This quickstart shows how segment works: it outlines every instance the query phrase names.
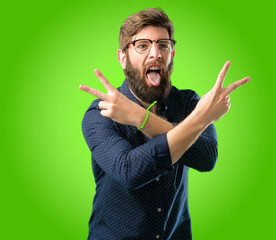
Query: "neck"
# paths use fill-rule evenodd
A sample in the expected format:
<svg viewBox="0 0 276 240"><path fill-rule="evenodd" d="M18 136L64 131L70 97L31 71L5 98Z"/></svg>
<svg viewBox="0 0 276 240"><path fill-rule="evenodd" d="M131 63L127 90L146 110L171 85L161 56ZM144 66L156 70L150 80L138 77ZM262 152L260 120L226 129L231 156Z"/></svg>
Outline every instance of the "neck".
<svg viewBox="0 0 276 240"><path fill-rule="evenodd" d="M134 96L141 104L143 106L147 109L151 104L151 103L149 104L144 102L136 96L130 88L129 89ZM152 106L149 110L151 112L157 115L158 111L158 105L156 104Z"/></svg>

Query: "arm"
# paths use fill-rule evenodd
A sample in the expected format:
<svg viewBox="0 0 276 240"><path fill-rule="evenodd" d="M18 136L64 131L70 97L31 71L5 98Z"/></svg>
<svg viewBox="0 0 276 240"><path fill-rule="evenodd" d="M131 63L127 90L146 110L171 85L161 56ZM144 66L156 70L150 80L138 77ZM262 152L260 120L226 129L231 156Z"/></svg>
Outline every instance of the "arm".
<svg viewBox="0 0 276 240"><path fill-rule="evenodd" d="M126 97L122 94L110 84L108 80L104 77L100 71L96 69L94 72L103 85L107 91L107 95L95 89L82 85L80 85L80 89L98 98L104 100L99 102L100 114L105 117L107 117L118 123L131 126L140 127L143 123L147 112L144 108L133 102ZM174 127L171 123L168 122L154 114L150 112L148 119L142 131L143 133L151 139L159 135L166 133Z"/></svg>
<svg viewBox="0 0 276 240"><path fill-rule="evenodd" d="M226 72L230 66L230 62L227 62L220 73L216 83L212 90L203 96L196 108L184 121L175 128L171 124L151 113L149 117L148 122L144 127L144 133L150 137L153 137L159 134L168 132L167 137L169 147L172 161L173 164L179 161L181 157L199 137L202 132L211 124L219 119L228 111L230 106L229 101L229 94L238 87L244 84L250 80L248 77L233 83L224 89L222 85ZM101 110L100 114L122 124L136 126L141 126L146 114L146 110L136 104L128 99L111 86L111 85L103 76L100 72L96 70L95 73L109 93L108 94L104 94L94 89L81 85L80 89L85 91L96 97L103 99L99 104ZM137 117L137 113L139 113L140 118ZM216 141L213 141L216 145Z"/></svg>
<svg viewBox="0 0 276 240"><path fill-rule="evenodd" d="M116 123L110 119L102 116L98 107L99 100L95 100L85 114L82 123L83 134L87 144L92 153L92 157L103 170L106 174L119 183L130 189L137 189L150 182L160 175L164 174L168 171L172 170L170 155L167 142L166 135L160 135L154 138L142 145L136 147L129 143L125 138L121 136Z"/></svg>
<svg viewBox="0 0 276 240"><path fill-rule="evenodd" d="M163 119L151 112L149 112L149 115L147 120L142 130L141 131L147 136L151 139L161 134L167 133L169 131L175 127L169 122ZM144 120L143 117L145 115L146 111L145 109L141 109L143 110L139 113L137 110L137 118L138 120L136 124L135 125L136 127L140 127L142 124Z"/></svg>
<svg viewBox="0 0 276 240"><path fill-rule="evenodd" d="M117 122L125 125L129 125L137 127L142 125L146 115L146 111L144 108L128 99L122 94L116 90L100 72L96 70L95 73L106 89L108 93L104 94L95 89L81 85L80 89L85 91L103 100L103 101L98 100L98 106L100 110L100 114ZM199 171L208 171L212 169L215 164L217 157L217 145L215 129L213 125L210 125L198 138L196 142L188 150L177 162L179 164L184 164ZM147 136L151 139L162 134L169 132L174 126L158 116L150 112L148 119L142 131ZM189 102L185 103L187 105L186 116L193 111L199 99L198 95L194 94L189 97ZM207 130L211 128L211 131Z"/></svg>
<svg viewBox="0 0 276 240"><path fill-rule="evenodd" d="M172 164L175 164L180 158L191 146L198 138L202 132L206 129L207 125L197 116L196 116L192 113L176 127L168 132L167 134L167 138L171 156L172 162Z"/></svg>
<svg viewBox="0 0 276 240"><path fill-rule="evenodd" d="M167 136L172 162L173 164L177 162L180 158L198 138L203 131L212 123L219 120L223 115L229 111L230 107L229 99L230 100L229 94L239 87L248 82L251 79L248 77L244 78L231 84L227 88L223 88L223 83L226 73L229 68L231 63L228 61L223 67L213 88L205 95L201 98L193 112L180 124L176 127L168 132Z"/></svg>
<svg viewBox="0 0 276 240"><path fill-rule="evenodd" d="M201 172L210 171L213 169L216 163L218 155L217 144L217 137L215 128L213 124L211 124L201 133L195 141L179 159L176 164L178 164L187 166ZM156 135L166 133L173 129L175 125L176 127L180 123L173 123L173 125L170 123L150 112L150 116L147 121L142 131L146 135L150 138ZM181 98L181 101L185 107L185 114L183 111L183 118L185 118L193 111L197 104L200 98L195 92L193 94L183 95L183 98ZM139 113L136 118L139 119ZM136 124L139 126L139 123ZM181 109L178 110L181 111Z"/></svg>

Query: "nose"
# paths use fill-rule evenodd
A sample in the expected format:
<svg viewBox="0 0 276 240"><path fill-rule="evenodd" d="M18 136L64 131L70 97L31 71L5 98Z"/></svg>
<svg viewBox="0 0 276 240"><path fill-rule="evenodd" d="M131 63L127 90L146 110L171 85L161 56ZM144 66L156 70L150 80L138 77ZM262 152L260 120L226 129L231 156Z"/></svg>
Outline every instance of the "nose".
<svg viewBox="0 0 276 240"><path fill-rule="evenodd" d="M161 57L161 54L156 42L155 40L152 44L149 54L149 58L152 59L157 59Z"/></svg>

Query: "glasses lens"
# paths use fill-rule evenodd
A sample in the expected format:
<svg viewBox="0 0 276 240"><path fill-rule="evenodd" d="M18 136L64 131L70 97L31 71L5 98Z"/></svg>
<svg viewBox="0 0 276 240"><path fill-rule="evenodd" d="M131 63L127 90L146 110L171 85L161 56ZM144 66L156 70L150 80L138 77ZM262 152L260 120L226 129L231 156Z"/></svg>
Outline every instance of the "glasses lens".
<svg viewBox="0 0 276 240"><path fill-rule="evenodd" d="M145 53L146 53L151 49L152 43L150 40L144 39L140 39L142 40L136 40L134 44L134 46L137 52L142 54ZM156 41L157 43L157 45L160 51L171 51L174 49L174 45L173 41L172 41L168 39L161 39Z"/></svg>
<svg viewBox="0 0 276 240"><path fill-rule="evenodd" d="M172 49L172 44L170 40L161 40L159 41L158 42L158 48L161 50L167 51L171 51Z"/></svg>
<svg viewBox="0 0 276 240"><path fill-rule="evenodd" d="M138 53L145 53L149 50L151 46L151 42L147 40L137 40L135 43L135 48Z"/></svg>

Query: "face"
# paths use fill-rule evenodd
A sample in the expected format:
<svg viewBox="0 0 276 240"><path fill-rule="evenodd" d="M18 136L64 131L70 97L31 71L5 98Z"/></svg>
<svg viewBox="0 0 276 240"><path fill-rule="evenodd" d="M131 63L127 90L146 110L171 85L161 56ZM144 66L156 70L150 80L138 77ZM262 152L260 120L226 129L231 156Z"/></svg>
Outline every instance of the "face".
<svg viewBox="0 0 276 240"><path fill-rule="evenodd" d="M127 81L128 86L139 99L146 103L150 104L155 101L159 102L166 98L169 92L171 87L171 83L170 78L172 72L173 66L173 58L175 53L173 49L173 51L164 51L160 50L154 41L149 52L143 54L137 53L133 45L130 45L126 51L124 60L125 64L124 66L121 61L120 61L124 69L124 71ZM148 26L143 28L140 32L131 39L131 41L142 39L159 40L157 39L169 38L168 32L165 28L159 27Z"/></svg>

